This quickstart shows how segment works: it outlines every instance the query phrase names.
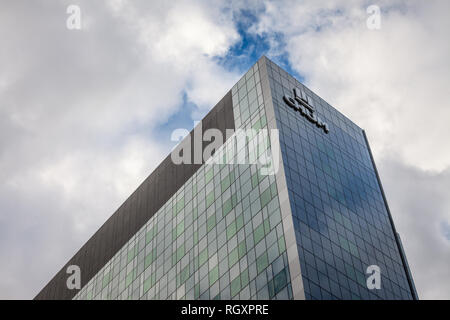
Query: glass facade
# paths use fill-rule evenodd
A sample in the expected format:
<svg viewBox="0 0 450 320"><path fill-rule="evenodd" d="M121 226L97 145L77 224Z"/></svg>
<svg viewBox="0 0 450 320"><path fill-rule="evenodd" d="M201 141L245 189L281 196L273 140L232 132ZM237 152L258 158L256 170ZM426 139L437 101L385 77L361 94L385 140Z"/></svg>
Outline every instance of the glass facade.
<svg viewBox="0 0 450 320"><path fill-rule="evenodd" d="M206 163L184 184L76 295L74 299L383 299L409 299L413 297L408 284L407 277L363 131L353 123L264 56L241 79L231 90L235 127L259 132L263 129L278 129L282 169L275 175L262 175L258 164L220 164ZM244 156L250 163L254 163L266 152L275 149L273 138L266 135L262 142L255 136L249 136L242 150L229 138L213 157L223 159L227 163L235 163ZM301 89L308 97L322 121L327 123L329 131L323 130L283 102L283 95L293 95L293 88ZM366 285L366 268L375 264L381 268L382 290L369 290Z"/></svg>
<svg viewBox="0 0 450 320"><path fill-rule="evenodd" d="M261 175L258 164L205 164L172 197L141 229L76 295L74 299L292 299L287 255L275 175ZM258 65L256 64L232 89L236 128L260 130L267 128L267 122ZM241 158L244 151L249 163L271 148L268 136L263 144L258 144L256 136L248 139L248 145L233 155L223 151L225 157ZM229 140L222 146L221 150L229 150L229 144L234 140Z"/></svg>
<svg viewBox="0 0 450 320"><path fill-rule="evenodd" d="M412 294L380 187L363 132L360 128L271 61L266 59L271 91L278 129L280 130L280 141L286 178L293 217L306 299L412 299ZM293 96L293 87L303 92L319 117L328 124L329 132L322 130L299 112L289 107L283 100L284 95ZM366 268L371 265L378 265L381 271L381 290L368 290L366 283Z"/></svg>

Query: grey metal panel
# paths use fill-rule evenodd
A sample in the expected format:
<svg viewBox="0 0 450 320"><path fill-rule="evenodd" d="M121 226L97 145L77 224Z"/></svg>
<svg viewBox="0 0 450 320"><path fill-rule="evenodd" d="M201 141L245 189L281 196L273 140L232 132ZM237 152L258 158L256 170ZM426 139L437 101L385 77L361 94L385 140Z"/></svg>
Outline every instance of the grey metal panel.
<svg viewBox="0 0 450 320"><path fill-rule="evenodd" d="M145 219L146 217L145 213L147 212L147 199L148 201L147 193L148 185L147 181L141 185L141 188L139 188L139 195L138 200L139 198L138 204L136 221L135 228L140 228L140 226L144 225L146 221Z"/></svg>
<svg viewBox="0 0 450 320"><path fill-rule="evenodd" d="M118 209L75 255L37 295L34 299L72 299L79 290L68 290L66 286L67 275L66 270L69 265L78 265L81 270L81 282L83 287L114 255L158 210L202 165L197 164L174 165L169 154L162 162L138 188ZM225 138L225 129L235 129L231 91L229 91L215 107L204 117L203 130L215 127L221 130ZM142 197L146 197L145 205L138 200ZM186 139L193 139L193 130ZM202 150L208 144L203 144Z"/></svg>

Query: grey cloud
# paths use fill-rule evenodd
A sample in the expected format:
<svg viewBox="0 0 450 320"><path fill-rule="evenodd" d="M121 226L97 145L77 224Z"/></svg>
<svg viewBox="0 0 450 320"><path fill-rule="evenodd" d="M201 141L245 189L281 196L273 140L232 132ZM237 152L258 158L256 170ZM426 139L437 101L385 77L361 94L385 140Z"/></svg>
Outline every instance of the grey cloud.
<svg viewBox="0 0 450 320"><path fill-rule="evenodd" d="M184 94L204 112L225 93L237 76L214 63L214 57L225 53L228 47L238 40L232 22L222 15L220 6L203 2L193 3L191 12L176 11L179 2L119 1L84 1L3 1L0 13L0 36L2 40L0 86L0 206L0 298L32 298L73 254L153 169L168 151L168 142L151 139L152 133L181 108ZM210 41L197 43L188 37L166 32L167 23L174 20L185 21L182 27L194 29L199 40L207 32L215 38ZM71 31L66 28L66 8L71 3L81 7L82 30ZM170 56L164 54L164 50L176 52Z"/></svg>
<svg viewBox="0 0 450 320"><path fill-rule="evenodd" d="M427 299L450 299L450 286L448 285L450 277L450 240L446 236L441 225L450 223L450 200L449 196L450 184L450 170L440 173L424 171L404 164L396 159L393 154L379 161L380 174L397 229L400 234L420 298Z"/></svg>

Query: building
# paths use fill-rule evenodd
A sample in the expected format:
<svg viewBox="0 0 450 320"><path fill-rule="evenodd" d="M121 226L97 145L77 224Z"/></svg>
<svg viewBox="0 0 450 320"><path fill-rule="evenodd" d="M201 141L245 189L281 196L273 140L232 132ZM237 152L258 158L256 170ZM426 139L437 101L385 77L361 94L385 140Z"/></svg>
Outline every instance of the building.
<svg viewBox="0 0 450 320"><path fill-rule="evenodd" d="M267 58L263 56L223 98L179 146L177 155L192 159L205 152L213 142L203 141L201 133L212 128L227 138L214 149L212 158L205 157L189 163L175 164L172 153L158 167L42 290L35 299L334 299L418 299L400 239L395 229L364 131ZM66 284L67 268L73 264L81 269L81 290L69 290ZM368 288L368 268L375 265L380 269L381 288ZM252 129L246 139L244 148L238 146L237 129ZM235 135L228 134L227 129L236 130Z"/></svg>

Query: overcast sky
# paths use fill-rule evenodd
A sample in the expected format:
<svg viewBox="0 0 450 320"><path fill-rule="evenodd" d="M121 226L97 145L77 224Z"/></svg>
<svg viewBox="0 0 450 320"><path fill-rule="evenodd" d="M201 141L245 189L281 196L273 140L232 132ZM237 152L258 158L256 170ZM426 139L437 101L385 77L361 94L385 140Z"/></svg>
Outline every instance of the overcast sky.
<svg viewBox="0 0 450 320"><path fill-rule="evenodd" d="M367 131L396 226L401 236L420 298L427 299L450 299L450 36L450 1L364 1L332 0L259 2L253 1L49 1L0 0L0 299L33 298L39 291L150 173L171 149L170 134L173 129L183 127L190 129L232 86L239 78L263 53L295 75L319 95ZM68 30L66 9L71 3L81 8L81 30ZM381 29L371 31L367 26L367 7L373 4L381 8Z"/></svg>

